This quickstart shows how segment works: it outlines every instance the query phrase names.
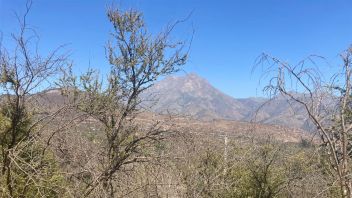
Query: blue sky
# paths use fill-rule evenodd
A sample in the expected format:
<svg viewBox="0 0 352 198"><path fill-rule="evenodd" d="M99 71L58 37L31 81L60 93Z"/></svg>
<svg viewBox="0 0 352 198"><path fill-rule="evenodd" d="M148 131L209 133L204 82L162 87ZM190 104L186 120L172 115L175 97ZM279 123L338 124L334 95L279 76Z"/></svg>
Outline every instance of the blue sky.
<svg viewBox="0 0 352 198"><path fill-rule="evenodd" d="M147 24L152 32L156 32L162 29L166 24L185 17L192 12L191 18L185 23L180 25L173 35L174 39L189 39L194 28L195 32L188 63L185 67L185 72L195 72L207 79L213 85L229 95L239 98L254 96L261 96L261 86L258 86L259 78L259 71L251 75L251 69L256 58L264 51L285 60L294 63L310 54L317 54L327 57L330 62L334 64L339 60L338 54L352 44L352 17L351 13L352 1L346 0L252 0L241 1L231 0L226 1L186 0L120 0L113 3L124 8L136 8L143 12ZM44 51L52 49L61 44L69 44L65 49L71 53L71 58L74 62L76 72L83 71L89 66L100 69L103 73L108 67L104 52L104 46L109 38L110 25L105 14L106 9L113 1L103 0L33 0L33 6L29 18L29 22L37 31L41 37L40 46ZM0 0L0 29L3 34L3 41L9 40L10 33L16 30L16 19L13 12L23 13L25 0Z"/></svg>

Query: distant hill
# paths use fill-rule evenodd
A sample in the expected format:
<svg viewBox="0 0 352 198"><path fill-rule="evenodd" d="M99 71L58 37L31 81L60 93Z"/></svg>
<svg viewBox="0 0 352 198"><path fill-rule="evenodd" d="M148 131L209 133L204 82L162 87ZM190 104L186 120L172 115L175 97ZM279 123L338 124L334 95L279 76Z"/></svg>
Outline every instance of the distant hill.
<svg viewBox="0 0 352 198"><path fill-rule="evenodd" d="M283 97L270 101L265 98L255 98L257 97L236 99L222 92L211 85L208 81L194 73L183 76L173 77L167 77L156 84L143 94L143 99L152 98L155 100L145 102L145 105L151 107L152 112L165 113L169 112L184 115L188 115L194 118L202 120L222 119L240 121L254 121L266 124L271 124L280 125L288 127L306 129L310 128L309 124L306 119L307 117L302 107L295 103L288 101Z"/></svg>

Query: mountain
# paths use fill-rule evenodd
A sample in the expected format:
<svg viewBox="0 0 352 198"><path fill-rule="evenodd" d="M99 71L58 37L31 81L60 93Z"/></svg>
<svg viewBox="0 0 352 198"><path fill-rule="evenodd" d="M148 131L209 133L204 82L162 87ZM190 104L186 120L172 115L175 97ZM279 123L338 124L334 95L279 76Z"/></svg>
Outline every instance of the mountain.
<svg viewBox="0 0 352 198"><path fill-rule="evenodd" d="M236 99L222 92L211 85L208 81L194 73L183 76L168 77L158 82L142 95L144 99L154 98L145 103L146 106L151 107L152 111L160 113L173 113L190 116L197 119L204 120L220 119L240 121L255 121L260 123L269 124L280 125L293 128L309 129L311 127L306 119L307 117L302 107L298 104L288 100L284 97L279 97L274 100L269 100L265 98L254 97L248 98Z"/></svg>
<svg viewBox="0 0 352 198"><path fill-rule="evenodd" d="M170 121L177 131L192 134L196 137L210 137L223 140L224 136L236 139L241 139L241 141L253 141L253 138L264 139L270 137L283 142L294 143L299 143L304 139L308 139L311 137L305 131L273 125L253 123L237 120L246 120L256 107L267 100L262 98L235 99L221 92L212 86L205 80L194 74L182 77L170 77L156 84L148 93L159 97L164 93L155 107L154 111L157 111L156 106L161 112L171 106L178 109L179 113L184 115L194 114L193 118L186 116L173 116L158 114L148 111L138 114L136 121L143 123L147 126L154 122L168 124ZM66 97L62 95L62 90L58 89L51 89L31 95L28 101L39 112L46 114L50 112L55 112L69 102ZM79 130L89 131L97 128L98 121L93 118L88 118L90 119L78 124ZM171 102L176 100L183 94L188 96L183 98L180 102ZM192 119L197 115L199 119ZM160 94L155 94L157 89ZM144 97L148 97L145 93Z"/></svg>
<svg viewBox="0 0 352 198"><path fill-rule="evenodd" d="M306 120L307 116L302 106L294 102L290 101L283 97L279 97L274 100L269 100L265 98L256 97L236 99L222 92L214 87L205 79L193 73L183 76L174 76L168 77L158 82L153 86L142 93L143 106L149 111L165 114L169 113L181 115L182 117L187 116L193 119L204 121L222 120L248 122L253 121L263 124L276 125L293 128L298 128L306 130L312 128L310 123ZM56 108L65 103L65 97L61 96L61 90L53 89L35 95L34 99L35 103L48 108Z"/></svg>
<svg viewBox="0 0 352 198"><path fill-rule="evenodd" d="M149 103L153 111L160 113L164 113L168 112L177 113L184 115L189 115L194 118L206 120L217 119L242 120L251 112L239 101L223 93L214 87L206 80L193 73L185 76L177 77L169 77L159 82L149 89L143 96L146 98L152 96L154 99L155 104Z"/></svg>

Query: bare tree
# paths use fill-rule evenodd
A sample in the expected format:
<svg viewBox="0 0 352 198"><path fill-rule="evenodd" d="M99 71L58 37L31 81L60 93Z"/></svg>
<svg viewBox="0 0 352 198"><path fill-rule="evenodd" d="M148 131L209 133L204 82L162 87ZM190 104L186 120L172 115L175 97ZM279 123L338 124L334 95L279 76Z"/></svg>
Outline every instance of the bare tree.
<svg viewBox="0 0 352 198"><path fill-rule="evenodd" d="M61 68L65 65L66 59L66 55L59 54L60 47L44 56L39 53L38 46L39 37L34 30L29 27L27 23L27 16L31 8L32 2L27 0L25 14L21 17L17 17L20 25L18 34L10 34L13 42L7 47L0 42L0 92L1 96L0 115L0 165L1 169L0 174L0 196L13 197L40 196L45 196L54 195L61 188L51 189L46 185L53 174L44 174L54 163L53 159L50 160L44 147L39 140L43 130L54 115L47 111L43 114L39 107L34 106L35 101L38 99L35 94L44 90L49 87Z"/></svg>
<svg viewBox="0 0 352 198"><path fill-rule="evenodd" d="M342 64L342 71L335 74L330 82L325 82L318 70L317 64L319 60L325 60L321 57L315 56L310 56L297 64L293 65L271 56L267 54L263 54L258 60L258 64L270 65L265 70L265 75L273 76L264 90L272 96L276 96L281 95L285 96L290 100L299 104L304 108L310 121L315 125L322 144L321 145L324 150L324 154L329 156L332 168L335 170L341 189L341 197L352 197L352 178L350 174L351 152L351 134L352 130L351 109L351 73L352 47L341 54Z"/></svg>

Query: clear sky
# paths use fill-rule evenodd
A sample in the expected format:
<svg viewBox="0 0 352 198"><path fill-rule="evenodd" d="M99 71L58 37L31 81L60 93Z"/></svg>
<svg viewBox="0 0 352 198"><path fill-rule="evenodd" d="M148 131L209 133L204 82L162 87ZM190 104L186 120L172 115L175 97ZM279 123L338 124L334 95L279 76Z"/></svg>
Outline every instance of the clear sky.
<svg viewBox="0 0 352 198"><path fill-rule="evenodd" d="M185 72L195 72L206 79L216 87L228 94L238 98L262 95L257 72L251 75L251 69L255 60L262 52L266 52L290 62L294 63L310 54L318 54L326 57L333 63L338 62L338 53L347 48L352 42L352 1L348 0L232 0L216 0L121 0L115 1L115 5L125 8L136 8L144 13L145 19L152 32L162 29L166 24L185 17L193 11L191 18L186 23L181 24L173 36L176 39L187 39L194 29L195 33L191 49L189 62L185 67ZM107 69L107 63L104 53L104 46L108 39L111 27L105 14L106 8L113 2L106 0L33 0L33 7L28 19L31 26L36 28L41 38L40 47L45 50L52 49L61 44L70 44L65 48L72 54L70 58L75 62L75 71L83 71L90 65L103 71ZM23 13L25 0L0 0L0 30L3 34L4 42L10 37L10 33L16 30L16 20L14 12Z"/></svg>

